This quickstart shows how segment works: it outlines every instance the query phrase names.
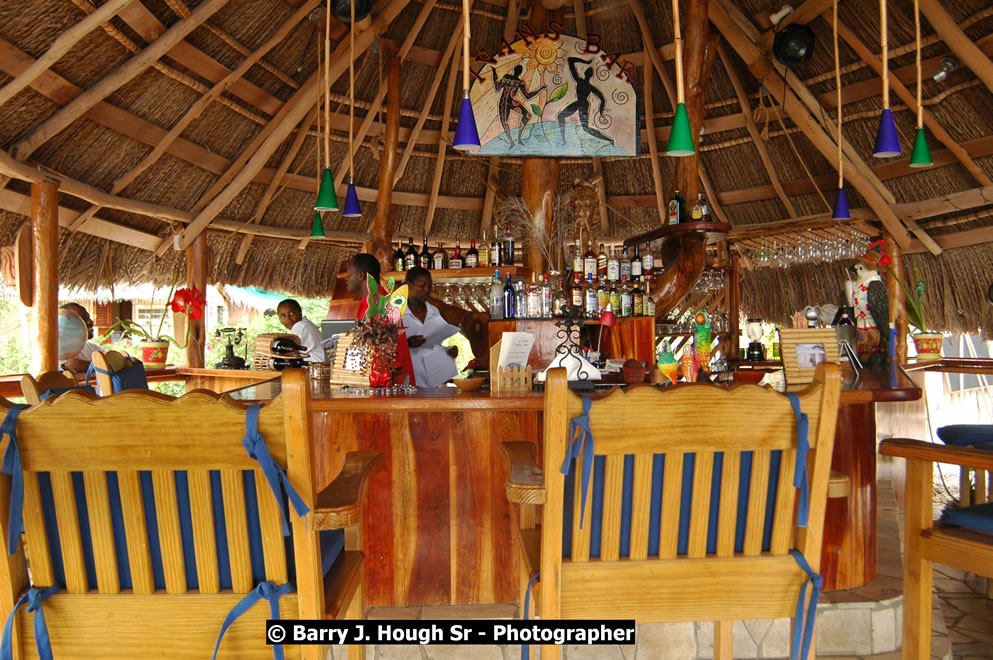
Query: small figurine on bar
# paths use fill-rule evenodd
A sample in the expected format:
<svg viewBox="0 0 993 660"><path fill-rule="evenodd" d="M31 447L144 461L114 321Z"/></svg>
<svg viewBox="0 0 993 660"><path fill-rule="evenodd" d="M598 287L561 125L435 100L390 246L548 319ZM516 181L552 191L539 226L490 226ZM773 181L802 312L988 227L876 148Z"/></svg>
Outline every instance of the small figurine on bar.
<svg viewBox="0 0 993 660"><path fill-rule="evenodd" d="M889 316L889 302L887 289L877 269L887 266L892 260L882 249L881 245L875 245L849 269L855 275L855 281L852 287L852 301L856 316L856 323L859 339L859 352L863 363L884 364L889 360L889 341L890 337Z"/></svg>
<svg viewBox="0 0 993 660"><path fill-rule="evenodd" d="M690 383L696 382L697 376L699 369L699 364L697 361L695 351L691 345L686 345L683 349L681 361L681 372L684 379Z"/></svg>
<svg viewBox="0 0 993 660"><path fill-rule="evenodd" d="M695 317L695 350L698 361L699 369L705 373L710 373L710 361L712 344L711 325L710 318L705 310L700 310Z"/></svg>
<svg viewBox="0 0 993 660"><path fill-rule="evenodd" d="M675 385L679 376L679 366L672 351L668 340L665 340L657 362L659 369L664 376L668 378L671 384Z"/></svg>

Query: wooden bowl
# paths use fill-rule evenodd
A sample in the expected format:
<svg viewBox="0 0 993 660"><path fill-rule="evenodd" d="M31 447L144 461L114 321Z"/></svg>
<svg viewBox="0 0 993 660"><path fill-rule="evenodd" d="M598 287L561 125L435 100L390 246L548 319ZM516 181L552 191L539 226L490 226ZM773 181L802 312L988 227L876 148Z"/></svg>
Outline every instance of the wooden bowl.
<svg viewBox="0 0 993 660"><path fill-rule="evenodd" d="M741 383L758 384L763 379L766 374L764 371L752 370L736 370L734 373L734 379L735 383Z"/></svg>
<svg viewBox="0 0 993 660"><path fill-rule="evenodd" d="M453 381L458 388L463 391L475 391L480 389L485 381L485 377L480 376L466 378L456 379Z"/></svg>

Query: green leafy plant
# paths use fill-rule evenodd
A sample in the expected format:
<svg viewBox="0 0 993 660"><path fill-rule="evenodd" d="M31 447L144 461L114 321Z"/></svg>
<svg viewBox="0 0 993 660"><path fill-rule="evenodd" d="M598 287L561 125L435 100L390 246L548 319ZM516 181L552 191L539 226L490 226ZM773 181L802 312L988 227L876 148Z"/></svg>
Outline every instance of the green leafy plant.
<svg viewBox="0 0 993 660"><path fill-rule="evenodd" d="M905 296L905 304L908 321L921 333L928 333L927 322L923 307L923 299L926 289L918 266L914 266L912 270L913 279L909 282L913 287L908 287L897 275L892 266L893 260L886 252L885 240L874 241L869 246L869 251L864 258L871 263L880 266L885 267L904 292Z"/></svg>
<svg viewBox="0 0 993 660"><path fill-rule="evenodd" d="M119 319L102 334L100 338L107 338L114 330L121 329L127 334L140 337L144 340L152 342L161 341L167 341L184 350L190 341L192 321L202 318L206 304L206 300L202 292L197 287L175 289L176 280L175 278L169 294L170 300L166 305L163 314L160 318L157 330L153 333L150 326L147 327L131 319ZM165 315L169 311L187 315L186 335L182 345L172 336L162 334Z"/></svg>

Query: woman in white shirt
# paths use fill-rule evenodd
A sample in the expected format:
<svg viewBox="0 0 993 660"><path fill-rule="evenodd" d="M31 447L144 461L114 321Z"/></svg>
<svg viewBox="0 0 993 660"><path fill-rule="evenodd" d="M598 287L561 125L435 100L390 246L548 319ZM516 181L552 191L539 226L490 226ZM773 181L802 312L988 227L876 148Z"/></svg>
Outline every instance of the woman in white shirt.
<svg viewBox="0 0 993 660"><path fill-rule="evenodd" d="M439 387L458 374L455 361L459 349L455 346L447 347L441 346L441 341L458 332L458 328L447 323L442 317L438 309L428 301L432 288L432 278L429 270L418 266L407 271L405 280L408 287L408 301L406 310L402 320L410 349L417 387Z"/></svg>

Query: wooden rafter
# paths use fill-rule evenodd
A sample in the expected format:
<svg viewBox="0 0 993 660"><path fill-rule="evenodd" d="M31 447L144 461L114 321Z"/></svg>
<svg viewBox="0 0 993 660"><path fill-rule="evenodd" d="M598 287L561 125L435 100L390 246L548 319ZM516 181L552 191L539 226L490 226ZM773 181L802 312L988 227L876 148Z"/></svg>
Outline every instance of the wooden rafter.
<svg viewBox="0 0 993 660"><path fill-rule="evenodd" d="M227 4L228 0L207 0L188 18L180 21L142 52L133 57L78 96L35 129L26 137L15 144L12 151L19 160L24 160L49 139L63 130L102 100L146 70L172 47L183 40L188 34Z"/></svg>
<svg viewBox="0 0 993 660"><path fill-rule="evenodd" d="M993 185L993 181L986 175L938 122L931 113L924 112L924 123L931 131L934 136L948 149L973 177L977 182L984 186ZM838 28L839 36L846 41L866 64L875 71L878 75L882 75L882 63L879 57L872 53L853 32L839 21ZM891 74L889 78L891 89L911 108L916 108L916 99L901 81ZM824 20L830 20L826 15Z"/></svg>
<svg viewBox="0 0 993 660"><path fill-rule="evenodd" d="M808 23L826 10L830 9L832 5L832 0L806 0L792 12L786 15L774 29L780 29L792 23L797 23L804 24ZM764 52L769 52L772 47L775 34L775 30L769 30L760 36L756 42L758 47Z"/></svg>
<svg viewBox="0 0 993 660"><path fill-rule="evenodd" d="M448 142L446 141L455 91L455 84L460 67L459 47L454 53L444 94L442 121L435 166L423 234L428 237L431 230L437 205L437 198L439 193L445 158L445 154Z"/></svg>
<svg viewBox="0 0 993 660"><path fill-rule="evenodd" d="M951 17L941 3L936 0L920 0L919 6L922 13L944 42L947 47L957 56L962 64L970 69L985 85L993 93L993 63L965 33Z"/></svg>
<svg viewBox="0 0 993 660"><path fill-rule="evenodd" d="M182 247L186 248L228 204L250 183L294 127L303 117L311 106L303 99L311 100L320 77L316 72L294 95L270 124L274 127L254 150L255 139L238 160L245 163L233 176L227 186L205 205L194 220L183 232ZM382 0L373 8L374 22L387 27L410 0ZM341 43L334 51L328 84L337 79L343 72L347 64L344 54L349 48L348 43ZM369 30L357 35L355 57L365 52L375 37L375 31Z"/></svg>
<svg viewBox="0 0 993 660"><path fill-rule="evenodd" d="M653 89L654 69L647 66L644 71L644 89L643 102L646 118L646 127L649 138L648 140L656 204L659 215L660 223L664 225L668 222L667 205L662 180L657 141L654 134L654 118Z"/></svg>
<svg viewBox="0 0 993 660"><path fill-rule="evenodd" d="M786 208L788 215L792 218L796 217L796 212L786 193L783 188L769 154L765 142L762 138L752 116L752 109L746 93L740 79L722 45L718 51L726 73L737 95L742 112L745 118L746 126L758 152L764 168L777 195Z"/></svg>
<svg viewBox="0 0 993 660"><path fill-rule="evenodd" d="M0 90L0 105L6 103L18 93L30 85L36 78L47 70L67 53L77 43L102 23L109 20L123 7L132 0L109 0L78 23L61 34L43 55L39 58L26 70L11 81Z"/></svg>

